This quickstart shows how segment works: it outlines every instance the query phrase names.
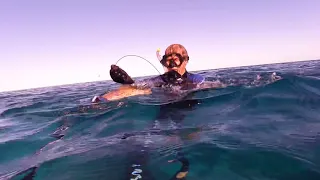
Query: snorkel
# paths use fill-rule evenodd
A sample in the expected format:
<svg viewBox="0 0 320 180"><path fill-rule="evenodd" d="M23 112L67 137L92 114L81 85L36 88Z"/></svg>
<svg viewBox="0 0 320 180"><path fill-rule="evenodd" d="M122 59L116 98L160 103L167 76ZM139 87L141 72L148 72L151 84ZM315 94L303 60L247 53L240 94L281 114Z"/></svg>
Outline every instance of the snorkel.
<svg viewBox="0 0 320 180"><path fill-rule="evenodd" d="M160 54L160 48L158 48L156 52L157 59L158 59L161 64L161 62L162 58ZM162 65L163 68L165 73L169 71L168 70L165 66Z"/></svg>

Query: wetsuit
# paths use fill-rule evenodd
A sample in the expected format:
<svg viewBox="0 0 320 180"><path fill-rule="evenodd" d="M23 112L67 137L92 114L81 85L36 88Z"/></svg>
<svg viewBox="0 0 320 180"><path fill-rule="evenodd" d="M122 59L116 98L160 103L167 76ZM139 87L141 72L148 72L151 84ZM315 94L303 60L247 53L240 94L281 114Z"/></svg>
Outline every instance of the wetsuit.
<svg viewBox="0 0 320 180"><path fill-rule="evenodd" d="M133 83L134 86L141 87L160 87L168 85L176 85L181 87L181 89L185 89L186 91L187 85L198 85L204 82L205 80L206 79L202 76L198 74L194 74L186 71L182 76L178 75L176 72L172 71L162 75L151 78L146 80L138 81L137 83ZM188 89L189 89L195 86L190 86Z"/></svg>
<svg viewBox="0 0 320 180"><path fill-rule="evenodd" d="M139 81L135 82L129 77L130 80L124 81L117 79L117 82L120 82L124 84L130 84L134 87L139 88L144 88L163 87L172 85L176 87L179 87L180 90L187 90L192 89L200 85L205 81L204 77L198 74L194 74L186 71L182 76L175 72L176 71L172 71L158 76L144 80ZM93 103L102 102L107 102L107 100L102 97L103 93L99 96L95 96L91 99ZM128 79L128 75L125 75L125 78ZM126 72L121 72L124 73Z"/></svg>
<svg viewBox="0 0 320 180"><path fill-rule="evenodd" d="M191 89L200 84L204 82L205 78L203 76L186 72L182 76L178 77L174 77L174 75L166 74L158 76L146 80L138 81L132 85L140 88L144 88L161 87L171 85L179 86L181 90L186 90ZM158 178L153 177L146 167L148 161L149 153L150 152L147 147L140 146L140 147L129 153L129 161L128 168L129 172L126 179L140 179L138 178L144 179L157 180ZM170 119L174 121L179 124L184 118L184 115L178 113L177 109L178 110L189 108L191 108L199 102L196 100L184 100L179 102L163 105L160 106L160 111L157 116L155 120L164 121ZM184 156L180 156L176 159L182 163L182 167L169 179L171 180L184 180L189 170L189 163L188 159ZM121 139L126 139L133 136L140 134L141 133L126 133ZM148 132L151 134L157 134L157 130L153 132Z"/></svg>

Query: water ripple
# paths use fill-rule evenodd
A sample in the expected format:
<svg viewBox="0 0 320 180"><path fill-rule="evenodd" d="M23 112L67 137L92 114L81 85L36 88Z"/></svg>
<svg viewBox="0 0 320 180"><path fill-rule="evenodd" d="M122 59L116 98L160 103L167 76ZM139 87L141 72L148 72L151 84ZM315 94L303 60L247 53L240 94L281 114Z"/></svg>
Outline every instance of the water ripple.
<svg viewBox="0 0 320 180"><path fill-rule="evenodd" d="M94 95L116 88L117 84L106 81L0 93L0 175L0 179L20 178L28 174L35 175L37 179L129 179L133 163L140 163L143 167L144 177L152 175L156 179L168 179L178 171L182 164L168 162L183 154L191 163L188 175L188 179L269 179L283 180L288 179L320 179L320 113L320 84L319 61L286 64L266 65L223 69L199 72L210 80L218 80L227 84L227 88L211 90L201 90L180 93L178 100L176 94L158 92L149 96L132 97L116 102L94 105L89 102Z"/></svg>

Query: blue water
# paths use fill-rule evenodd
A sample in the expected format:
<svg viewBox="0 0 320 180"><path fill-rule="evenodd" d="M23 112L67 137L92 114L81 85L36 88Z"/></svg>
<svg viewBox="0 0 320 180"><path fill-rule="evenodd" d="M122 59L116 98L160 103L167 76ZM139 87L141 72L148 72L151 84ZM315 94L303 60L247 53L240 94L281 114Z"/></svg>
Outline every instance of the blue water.
<svg viewBox="0 0 320 180"><path fill-rule="evenodd" d="M320 180L320 60L291 63L222 69L198 72L210 79L223 81L228 87L222 89L193 92L183 97L159 92L153 95L132 97L119 101L97 105L89 104L93 96L117 88L118 84L108 81L79 84L0 93L0 179L16 179L29 178L50 180L89 179L99 179L118 180L131 179L127 176L132 172L132 163L140 163L142 171L142 179L151 179L168 180L182 167L179 162L168 163L168 161L176 158L179 153L189 160L190 166L187 180L225 179L236 180L301 180ZM273 71L279 77L272 79ZM173 97L180 98L173 101ZM257 79L258 73L261 78Z"/></svg>

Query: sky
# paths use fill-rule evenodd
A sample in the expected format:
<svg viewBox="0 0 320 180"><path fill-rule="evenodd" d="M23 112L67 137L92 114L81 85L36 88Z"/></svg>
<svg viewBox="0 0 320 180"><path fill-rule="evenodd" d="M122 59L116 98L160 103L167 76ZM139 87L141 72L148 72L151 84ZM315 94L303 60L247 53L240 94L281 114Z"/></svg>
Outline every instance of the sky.
<svg viewBox="0 0 320 180"><path fill-rule="evenodd" d="M186 47L190 57L187 69L191 71L250 65L296 61L320 59L320 0L270 0L266 1L246 0L228 0L224 1L216 0L164 0L160 1L142 0L46 0L14 0L6 1L2 0L0 4L0 92L41 87L105 80L111 79L109 74L110 66L124 55L133 54L141 56L147 59L158 68L161 74L163 69L156 57L156 49L160 48L162 55L169 44L179 43ZM127 71L132 77L154 75L159 74L152 66L143 60L135 57L129 57L121 60L118 65Z"/></svg>

